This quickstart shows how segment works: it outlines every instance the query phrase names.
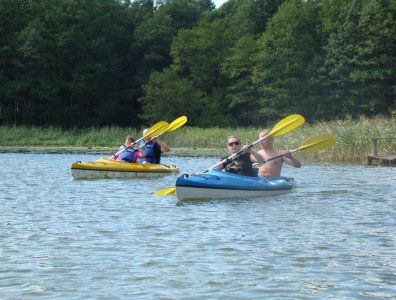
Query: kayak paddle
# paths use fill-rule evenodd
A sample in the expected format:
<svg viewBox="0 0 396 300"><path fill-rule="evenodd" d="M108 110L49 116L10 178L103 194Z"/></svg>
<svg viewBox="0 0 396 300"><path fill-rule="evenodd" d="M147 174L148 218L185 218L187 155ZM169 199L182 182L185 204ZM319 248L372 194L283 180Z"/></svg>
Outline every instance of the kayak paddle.
<svg viewBox="0 0 396 300"><path fill-rule="evenodd" d="M167 130L160 134L158 135L164 134L162 133L173 131L183 126L187 121L187 117L186 116L182 116L176 119L172 122L169 124L169 128Z"/></svg>
<svg viewBox="0 0 396 300"><path fill-rule="evenodd" d="M168 128L167 128L163 131L158 132L153 136L149 136L157 138L163 134L167 132L173 131L179 128L184 125L187 121L187 117L185 116L181 116L169 124ZM141 146L144 147L147 143Z"/></svg>
<svg viewBox="0 0 396 300"><path fill-rule="evenodd" d="M155 195L161 195L176 194L176 188L166 188L161 190L160 190L153 193Z"/></svg>
<svg viewBox="0 0 396 300"><path fill-rule="evenodd" d="M141 138L134 142L134 144L136 144L140 142L142 140L147 137L151 137L155 136L161 132L162 132L168 129L169 125L169 123L165 121L160 121L147 130L147 132Z"/></svg>

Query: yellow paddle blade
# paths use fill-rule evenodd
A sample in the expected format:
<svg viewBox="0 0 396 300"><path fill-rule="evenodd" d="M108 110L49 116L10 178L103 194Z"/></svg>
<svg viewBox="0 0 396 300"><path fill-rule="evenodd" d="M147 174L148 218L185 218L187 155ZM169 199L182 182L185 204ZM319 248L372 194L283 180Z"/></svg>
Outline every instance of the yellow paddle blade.
<svg viewBox="0 0 396 300"><path fill-rule="evenodd" d="M304 124L306 122L305 121L304 117L298 114L293 114L285 118L280 121L273 127L271 131L267 136L267 137L272 136L277 136L282 135L289 132L294 129Z"/></svg>
<svg viewBox="0 0 396 300"><path fill-rule="evenodd" d="M163 132L167 130L170 124L165 121L161 121L157 123L150 128L149 129L144 136L145 137L152 137L158 135L158 134Z"/></svg>
<svg viewBox="0 0 396 300"><path fill-rule="evenodd" d="M152 194L156 195L163 195L176 194L176 188L168 188L164 189L157 191Z"/></svg>
<svg viewBox="0 0 396 300"><path fill-rule="evenodd" d="M182 116L176 119L172 122L169 124L169 128L165 131L169 132L177 129L184 125L187 121L187 117L186 116Z"/></svg>
<svg viewBox="0 0 396 300"><path fill-rule="evenodd" d="M298 148L295 150L302 150L306 152L313 152L323 150L332 146L336 143L335 137L332 134L328 133L323 133L325 134L320 134L316 136L311 137L304 141L302 145Z"/></svg>

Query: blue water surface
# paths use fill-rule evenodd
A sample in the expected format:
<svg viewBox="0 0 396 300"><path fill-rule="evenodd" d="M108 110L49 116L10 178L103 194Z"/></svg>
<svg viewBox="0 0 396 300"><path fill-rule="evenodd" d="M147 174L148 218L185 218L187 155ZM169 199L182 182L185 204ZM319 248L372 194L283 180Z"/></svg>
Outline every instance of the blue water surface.
<svg viewBox="0 0 396 300"><path fill-rule="evenodd" d="M313 164L305 163L301 169L284 166L283 175L294 177L299 184L292 192L264 198L201 201L177 205L175 195L153 196L153 192L174 185L177 175L151 179L87 180L73 180L69 167L73 161L93 161L99 156L92 154L56 154L0 153L0 299L396 299L396 168L369 167L361 165ZM183 173L202 172L218 161L216 157L169 156L163 158L164 163L178 165Z"/></svg>

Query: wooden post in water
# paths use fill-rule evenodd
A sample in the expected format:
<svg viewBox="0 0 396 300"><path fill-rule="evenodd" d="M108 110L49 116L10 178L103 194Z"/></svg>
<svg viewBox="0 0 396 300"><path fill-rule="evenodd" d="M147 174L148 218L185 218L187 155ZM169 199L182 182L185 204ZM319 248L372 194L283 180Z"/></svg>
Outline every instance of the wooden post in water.
<svg viewBox="0 0 396 300"><path fill-rule="evenodd" d="M372 138L371 141L371 155L373 156L377 156L378 152L377 151L377 138Z"/></svg>
<svg viewBox="0 0 396 300"><path fill-rule="evenodd" d="M372 138L371 141L371 152L369 156L368 157L368 165L372 165L373 157L376 157L378 153L377 150L377 138Z"/></svg>
<svg viewBox="0 0 396 300"><path fill-rule="evenodd" d="M393 137L384 137L380 138L371 138L371 152L368 156L368 165L372 165L372 164L374 160L378 160L379 165L396 166L396 155L389 154L385 155L378 155L377 146L377 141L380 139L393 139Z"/></svg>

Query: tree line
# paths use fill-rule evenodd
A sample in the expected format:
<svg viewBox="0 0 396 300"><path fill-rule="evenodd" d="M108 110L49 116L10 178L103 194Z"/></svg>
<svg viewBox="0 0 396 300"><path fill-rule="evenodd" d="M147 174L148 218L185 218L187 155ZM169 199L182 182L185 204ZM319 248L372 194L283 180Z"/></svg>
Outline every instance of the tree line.
<svg viewBox="0 0 396 300"><path fill-rule="evenodd" d="M182 115L187 115L191 126L261 126L275 122L291 113L301 113L311 122L358 116L389 115L395 113L396 77L396 28L395 24L396 0L230 0L217 9L211 0L123 0L0 0L0 125L55 126L74 128L112 126L138 126L164 120L170 121Z"/></svg>

